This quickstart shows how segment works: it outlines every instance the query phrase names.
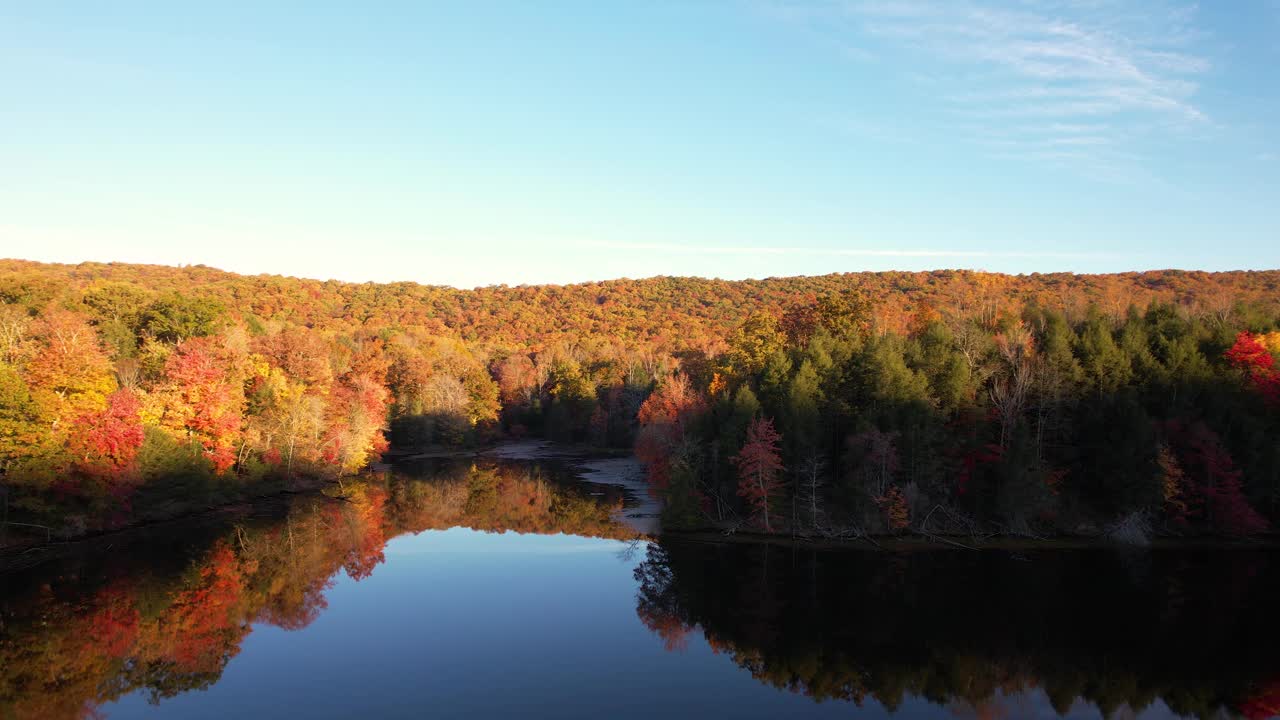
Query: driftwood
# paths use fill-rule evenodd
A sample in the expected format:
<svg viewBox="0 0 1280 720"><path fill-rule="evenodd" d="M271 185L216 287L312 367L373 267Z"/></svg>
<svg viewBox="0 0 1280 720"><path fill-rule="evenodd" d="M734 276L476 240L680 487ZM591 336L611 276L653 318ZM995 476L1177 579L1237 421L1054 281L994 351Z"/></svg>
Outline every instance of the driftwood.
<svg viewBox="0 0 1280 720"><path fill-rule="evenodd" d="M967 529L971 538L976 542L978 537L975 525L972 520L938 503L929 512L918 526L918 533L930 540L944 543L969 550L978 550L973 546L958 542L942 535L934 533L929 530L929 523L935 512L939 511L956 524Z"/></svg>
<svg viewBox="0 0 1280 720"><path fill-rule="evenodd" d="M929 534L931 533L920 533L926 538L932 541L942 542L951 545L964 549L977 551L979 549L973 546L964 544L950 539L944 536Z"/></svg>
<svg viewBox="0 0 1280 720"><path fill-rule="evenodd" d="M9 521L4 521L0 523L7 526L13 526L37 528L44 529L46 532L46 541L51 541L52 535L52 528L38 524Z"/></svg>
<svg viewBox="0 0 1280 720"><path fill-rule="evenodd" d="M883 551L885 549L873 536L858 525L852 525L842 528L834 528L827 526L814 527L819 537L829 540L847 540L851 539L864 541Z"/></svg>

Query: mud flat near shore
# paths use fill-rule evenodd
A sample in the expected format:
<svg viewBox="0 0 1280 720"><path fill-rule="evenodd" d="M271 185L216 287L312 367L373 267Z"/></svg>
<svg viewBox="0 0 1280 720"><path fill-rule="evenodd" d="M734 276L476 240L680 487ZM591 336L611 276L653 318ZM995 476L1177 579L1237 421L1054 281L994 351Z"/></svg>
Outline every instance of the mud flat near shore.
<svg viewBox="0 0 1280 720"><path fill-rule="evenodd" d="M584 481L596 484L610 485L622 488L627 499L625 505L618 518L641 533L656 536L660 531L661 503L652 495L644 478L643 465L632 454L621 457L590 457L596 453L582 448L541 440L521 440L501 444L483 451L484 456L507 461L531 461L542 460L567 462Z"/></svg>
<svg viewBox="0 0 1280 720"><path fill-rule="evenodd" d="M627 501L619 518L641 533L656 536L660 531L661 503L652 495L644 478L644 468L634 456L628 457L590 460L574 464L583 479L592 483L619 486L625 490Z"/></svg>

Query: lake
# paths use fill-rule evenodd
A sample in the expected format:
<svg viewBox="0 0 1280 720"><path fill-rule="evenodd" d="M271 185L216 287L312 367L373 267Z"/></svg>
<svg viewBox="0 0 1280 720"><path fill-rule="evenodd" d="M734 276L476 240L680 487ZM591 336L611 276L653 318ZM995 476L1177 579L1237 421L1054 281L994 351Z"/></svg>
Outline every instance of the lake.
<svg viewBox="0 0 1280 720"><path fill-rule="evenodd" d="M584 467L570 459L487 459L472 462L416 462L322 495L294 496L99 542L92 550L0 576L0 718L455 717L633 718L686 717L772 718L1269 717L1279 706L1280 575L1273 552L1262 550L878 551L868 546L838 550L641 536L653 515L624 459Z"/></svg>

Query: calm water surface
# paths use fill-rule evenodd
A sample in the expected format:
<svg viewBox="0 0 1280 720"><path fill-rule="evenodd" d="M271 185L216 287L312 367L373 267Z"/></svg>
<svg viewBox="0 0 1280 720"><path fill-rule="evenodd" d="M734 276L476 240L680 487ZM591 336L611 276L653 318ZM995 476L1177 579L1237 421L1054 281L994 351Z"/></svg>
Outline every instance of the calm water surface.
<svg viewBox="0 0 1280 720"><path fill-rule="evenodd" d="M490 462L440 467L421 465L349 487L346 499L307 498L146 536L122 547L0 576L0 718L453 717L920 717L1269 717L1280 702L1280 663L1274 655L1280 591L1271 553L1250 551L1118 553L1098 551L881 553L865 551L823 552L751 545L639 540L627 517L636 500L618 487L582 482L564 463Z"/></svg>

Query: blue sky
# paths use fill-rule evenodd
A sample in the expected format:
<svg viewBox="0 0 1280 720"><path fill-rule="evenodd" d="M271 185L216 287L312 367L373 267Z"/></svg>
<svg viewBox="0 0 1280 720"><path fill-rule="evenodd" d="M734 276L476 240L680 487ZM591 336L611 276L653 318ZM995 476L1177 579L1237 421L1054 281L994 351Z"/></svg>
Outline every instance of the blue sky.
<svg viewBox="0 0 1280 720"><path fill-rule="evenodd" d="M0 256L68 262L98 260L212 265L223 269L363 281L409 280L463 286L577 281L663 274L735 278L864 270L963 267L1010 272L1098 272L1171 267L1213 269L1280 268L1280 0L1205 2L1039 0L919 2L915 0L760 0L753 2L418 2L0 2Z"/></svg>

